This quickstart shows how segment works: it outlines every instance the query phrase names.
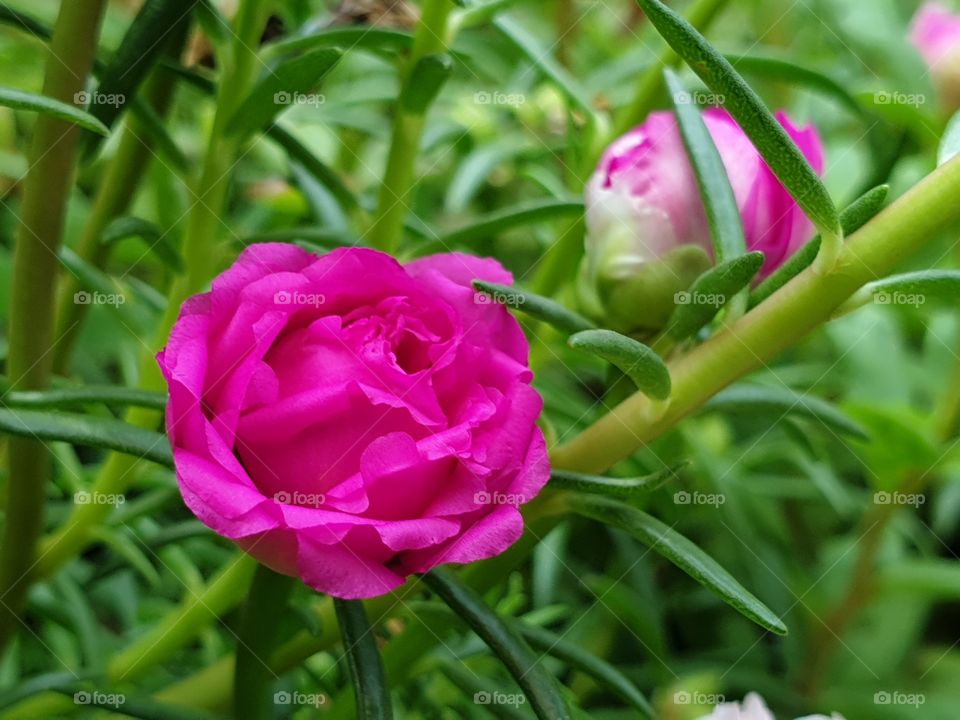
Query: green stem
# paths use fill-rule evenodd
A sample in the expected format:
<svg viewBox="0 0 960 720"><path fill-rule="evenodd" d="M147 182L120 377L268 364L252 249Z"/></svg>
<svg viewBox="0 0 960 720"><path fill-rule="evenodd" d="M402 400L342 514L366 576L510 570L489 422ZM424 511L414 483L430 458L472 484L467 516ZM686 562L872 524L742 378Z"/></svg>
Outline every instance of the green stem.
<svg viewBox="0 0 960 720"><path fill-rule="evenodd" d="M185 646L216 618L221 617L239 604L247 594L257 566L257 562L245 553L232 558L202 592L189 594L177 609L170 613L147 633L141 636L131 645L113 657L108 666L107 675L112 684L135 681L151 668L160 663Z"/></svg>
<svg viewBox="0 0 960 720"><path fill-rule="evenodd" d="M285 616L285 608L296 583L294 578L279 574L262 565L257 565L248 599L244 607L238 634L234 680L234 716L246 720L261 720L274 716L269 694L270 685L278 677L269 666L270 655L277 643L277 632Z"/></svg>
<svg viewBox="0 0 960 720"><path fill-rule="evenodd" d="M821 274L809 268L737 322L672 364L673 392L670 408L657 420L649 415L649 400L637 393L553 453L555 466L582 472L603 472L673 426L681 419L698 409L707 399L748 372L769 361L831 317L836 308L867 282L891 273L904 258L920 249L941 229L960 218L960 203L954 202L960 191L960 159L942 166L848 239L830 273Z"/></svg>
<svg viewBox="0 0 960 720"><path fill-rule="evenodd" d="M643 121L656 104L658 97L663 90L663 68L668 67L676 67L679 63L679 56L669 47L664 47L656 61L640 76L631 102L617 114L614 125L614 136L618 137ZM697 0L689 9L687 19L694 27L702 32L709 26L728 0Z"/></svg>
<svg viewBox="0 0 960 720"><path fill-rule="evenodd" d="M369 232L373 246L390 253L396 252L402 238L403 222L408 210L421 138L425 121L425 112L415 112L403 109L398 101L395 111L395 117L385 173L379 194L376 216ZM401 98L408 84L417 80L412 77L412 70L423 57L443 51L446 46L449 16L453 7L451 0L424 0L421 7L421 19L417 29L411 54L402 77L400 93Z"/></svg>
<svg viewBox="0 0 960 720"><path fill-rule="evenodd" d="M386 681L382 659L378 650L376 637L367 618L362 602L358 600L344 600L334 599L333 601L342 637L349 673L354 690L355 706L354 712L357 720L389 720L393 717L389 686Z"/></svg>
<svg viewBox="0 0 960 720"><path fill-rule="evenodd" d="M110 161L100 183L87 221L74 249L79 256L97 268L104 268L111 247L101 242L102 233L110 221L127 211L146 172L152 155L150 139L141 122L131 113L125 118L116 152ZM53 373L60 375L67 375L73 348L89 306L74 302L74 293L80 289L74 277L68 274L63 276L58 293L57 308L56 339L53 350ZM175 83L173 72L155 71L143 85L141 93L149 106L163 117L169 105ZM177 56L185 41L188 24L185 20L178 25L168 47L168 56Z"/></svg>
<svg viewBox="0 0 960 720"><path fill-rule="evenodd" d="M154 357L154 350L164 343L185 299L203 288L218 268L222 246L219 240L222 234L220 215L225 206L232 166L236 161L239 150L239 141L224 134L226 125L253 85L260 62L256 54L261 32L266 22L270 0L245 0L239 7L231 56L227 59L217 98L217 110L198 184L193 193L193 206L187 221L184 243L185 274L178 277L171 286L166 312L159 325L156 341L141 363L141 389L162 391L165 386ZM47 575L80 552L92 539L91 530L106 518L112 508L105 504L78 505L54 536L46 541L38 575ZM100 470L93 484L94 492L123 493L133 481L140 461L134 457L112 452ZM125 417L126 421L139 427L155 428L161 422L161 414L152 410L133 407Z"/></svg>
<svg viewBox="0 0 960 720"><path fill-rule="evenodd" d="M14 257L7 368L13 389L34 389L47 387L51 372L50 348L53 331L57 254L61 243L67 202L72 185L79 130L76 126L41 113L37 118L30 153L30 167L24 190ZM29 584L28 575L35 561L37 539L41 533L50 459L43 442L11 437L9 444L9 476L0 563L0 649L4 649L19 625L19 616ZM49 49L43 95L72 104L75 94L81 90L92 66L105 0L75 0L62 4Z"/></svg>

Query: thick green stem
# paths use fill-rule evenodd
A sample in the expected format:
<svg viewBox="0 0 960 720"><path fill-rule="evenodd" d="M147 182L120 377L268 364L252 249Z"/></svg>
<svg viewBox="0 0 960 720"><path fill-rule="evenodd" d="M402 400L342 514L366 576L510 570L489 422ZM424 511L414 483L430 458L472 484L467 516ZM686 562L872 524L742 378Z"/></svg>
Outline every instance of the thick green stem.
<svg viewBox="0 0 960 720"><path fill-rule="evenodd" d="M425 120L425 113L406 110L399 101L396 108L390 147L385 171L379 194L376 216L369 232L372 244L378 248L391 253L398 249L402 236L404 219L407 213L415 172L415 167ZM401 98L408 84L417 80L412 77L412 70L423 57L442 51L446 48L449 16L453 6L450 0L424 0L411 54L402 77L400 92Z"/></svg>
<svg viewBox="0 0 960 720"><path fill-rule="evenodd" d="M14 257L7 371L13 389L35 389L47 386L51 371L50 346L53 332L55 284L67 202L72 184L79 129L74 125L44 114L37 117L29 158L30 168L25 185ZM50 458L43 442L12 437L9 444L9 480L7 484L6 519L0 551L0 649L5 647L19 624L19 615L29 583L28 574L35 561L36 543L42 528ZM72 104L91 69L105 0L75 0L62 4L49 49L43 95Z"/></svg>
<svg viewBox="0 0 960 720"><path fill-rule="evenodd" d="M809 268L737 322L672 364L673 392L669 409L660 418L651 417L649 400L637 393L553 453L555 466L583 472L603 472L665 432L726 386L766 362L830 318L834 311L860 287L895 270L902 260L919 249L939 231L960 218L960 159L938 169L847 240L831 272L822 275Z"/></svg>
<svg viewBox="0 0 960 720"><path fill-rule="evenodd" d="M127 211L146 172L152 155L151 142L142 122L129 113L125 118L116 152L111 159L100 183L87 221L74 249L79 256L97 268L102 268L106 263L110 248L101 241L103 231L111 220ZM62 276L58 293L56 321L56 339L53 350L53 373L60 375L67 375L73 348L89 305L75 302L74 295L80 288L72 274ZM150 106L162 116L168 107L174 87L175 76L169 72L154 72L144 85L141 94ZM176 29L169 46L169 55L177 56L184 43L188 23L184 20Z"/></svg>
<svg viewBox="0 0 960 720"><path fill-rule="evenodd" d="M277 633L285 615L285 608L296 581L291 577L279 574L262 565L258 565L239 627L234 678L234 716L248 720L260 720L274 715L268 691L277 676L270 667L270 656L277 643Z"/></svg>
<svg viewBox="0 0 960 720"><path fill-rule="evenodd" d="M217 270L223 246L219 241L223 228L220 215L225 206L231 173L239 152L239 139L224 134L228 121L247 95L261 66L256 54L261 32L267 20L269 0L245 0L238 10L233 47L219 86L217 110L199 180L194 191L184 242L185 273L175 280L169 292L167 310L160 323L153 348L145 355L141 364L141 389L164 390L164 384L153 354L163 345L185 299L194 293L201 291ZM111 507L105 504L77 505L57 533L46 542L38 575L49 574L80 552L92 540L91 530L109 515ZM95 479L93 491L103 493L123 493L135 478L138 458L112 452ZM160 412L135 407L126 414L126 421L139 427L154 428L161 422Z"/></svg>

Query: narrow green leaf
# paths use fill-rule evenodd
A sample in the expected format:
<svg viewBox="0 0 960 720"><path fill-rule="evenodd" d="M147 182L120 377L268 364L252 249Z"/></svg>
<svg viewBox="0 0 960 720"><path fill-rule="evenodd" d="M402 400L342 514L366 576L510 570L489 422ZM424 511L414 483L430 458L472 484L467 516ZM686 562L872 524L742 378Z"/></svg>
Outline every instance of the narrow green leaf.
<svg viewBox="0 0 960 720"><path fill-rule="evenodd" d="M123 406L133 406L157 409L165 409L167 394L118 386L101 386L85 385L77 387L60 387L46 390L20 391L7 391L0 396L0 402L9 407L44 408L53 408L70 407L87 404L101 404ZM0 385L7 386L7 379L0 376Z"/></svg>
<svg viewBox="0 0 960 720"><path fill-rule="evenodd" d="M696 178L710 227L715 257L718 264L746 253L746 241L737 203L723 161L696 105L690 102L690 98L676 73L668 68L664 68L664 78L672 100L681 135Z"/></svg>
<svg viewBox="0 0 960 720"><path fill-rule="evenodd" d="M169 164L177 171L182 174L187 172L190 167L190 161L176 143L164 123L163 119L152 106L137 96L129 104L129 111L138 123L137 127L140 132L150 140L159 157Z"/></svg>
<svg viewBox="0 0 960 720"><path fill-rule="evenodd" d="M64 121L73 123L83 128L102 135L106 135L110 132L103 123L91 114L72 105L44 96L4 87L0 87L0 106L4 106L19 110L24 110L49 115Z"/></svg>
<svg viewBox="0 0 960 720"><path fill-rule="evenodd" d="M195 12L196 22L216 50L227 47L233 35L229 22L211 0L200 0L196 3Z"/></svg>
<svg viewBox="0 0 960 720"><path fill-rule="evenodd" d="M99 74L99 82L95 91L90 94L90 113L106 126L110 127L126 105L133 99L140 85L164 49L165 41L178 26L182 29L188 21L196 0L146 0L127 30L116 52Z"/></svg>
<svg viewBox="0 0 960 720"><path fill-rule="evenodd" d="M493 19L493 24L514 46L518 48L537 69L574 105L590 119L594 118L595 112L588 92L552 55L549 49L542 46L523 24L506 15L501 15Z"/></svg>
<svg viewBox="0 0 960 720"><path fill-rule="evenodd" d="M734 258L716 266L704 273L694 282L689 291L679 292L674 300L677 304L667 324L667 332L676 339L684 339L694 334L714 318L725 305L742 290L748 286L763 264L764 256L759 252L753 252Z"/></svg>
<svg viewBox="0 0 960 720"><path fill-rule="evenodd" d="M221 716L176 705L161 703L147 697L124 692L89 691L75 685L70 689L54 688L59 692L72 697L75 705L83 705L92 708L99 708L116 713L122 713L123 716L140 720L222 720Z"/></svg>
<svg viewBox="0 0 960 720"><path fill-rule="evenodd" d="M165 308L166 299L154 287L128 276L126 283L122 283L97 268L82 258L70 248L63 246L59 250L60 261L67 270L75 275L82 290L75 294L74 301L80 304L88 304L94 301L107 303L114 307L121 316L136 324L136 316L133 311L133 305L130 301L134 296L144 304L154 310L162 312ZM90 293L100 293L109 297L97 299Z"/></svg>
<svg viewBox="0 0 960 720"><path fill-rule="evenodd" d="M49 40L52 36L52 30L41 22L30 16L22 13L0 2L0 23L10 26L12 28L26 32L38 39L45 41Z"/></svg>
<svg viewBox="0 0 960 720"><path fill-rule="evenodd" d="M184 268L183 260L179 252L172 244L168 235L153 223L137 217L129 216L124 216L113 219L106 227L101 236L101 242L109 245L134 236L141 238L150 250L169 267L178 272Z"/></svg>
<svg viewBox="0 0 960 720"><path fill-rule="evenodd" d="M862 291L865 295L872 297L874 303L882 305L907 305L918 307L930 301L946 302L955 307L960 303L960 270L925 270L895 275L867 284Z"/></svg>
<svg viewBox="0 0 960 720"><path fill-rule="evenodd" d="M343 600L334 598L334 605L341 632L350 677L354 687L356 702L356 720L387 720L393 716L389 687L385 676L382 659L377 646L376 637L369 623L361 601L357 600Z"/></svg>
<svg viewBox="0 0 960 720"><path fill-rule="evenodd" d="M946 163L960 154L960 112L957 112L950 120L941 139L937 157L938 162L938 166Z"/></svg>
<svg viewBox="0 0 960 720"><path fill-rule="evenodd" d="M444 233L441 238L445 244L449 245L470 243L481 239L495 237L510 229L539 222L556 220L564 217L581 215L585 209L582 200L563 200L549 199L525 203L510 207L484 215L468 224Z"/></svg>
<svg viewBox="0 0 960 720"><path fill-rule="evenodd" d="M308 148L289 132L278 125L273 124L266 131L266 135L286 151L291 160L295 161L331 193L345 209L352 209L358 207L358 200L351 190L347 187L335 172L315 156Z"/></svg>
<svg viewBox="0 0 960 720"><path fill-rule="evenodd" d="M868 432L857 422L828 402L813 395L801 394L789 389L751 384L741 384L727 388L716 395L704 405L704 410L755 415L759 413L772 413L780 417L790 414L802 416L816 420L835 431L862 439L868 439Z"/></svg>
<svg viewBox="0 0 960 720"><path fill-rule="evenodd" d="M502 662L523 690L536 716L542 720L567 720L573 716L555 681L517 631L505 623L483 600L476 592L463 584L447 569L437 568L422 576L426 585L450 607L487 645Z"/></svg>
<svg viewBox="0 0 960 720"><path fill-rule="evenodd" d="M413 69L410 80L404 87L399 99L400 107L406 112L416 115L423 115L433 102L443 86L452 74L453 62L449 55L441 53L424 56L417 62Z"/></svg>
<svg viewBox="0 0 960 720"><path fill-rule="evenodd" d="M467 665L458 658L454 657L437 663L437 668L462 694L464 698L461 702L470 706L479 704L483 705L488 698L492 698L491 689L501 687L503 683L491 678L478 675L475 669ZM513 705L504 703L496 705L495 711L497 720L529 720L530 715L522 705ZM448 612L449 617L444 619L451 620L456 624L456 616ZM429 628L435 629L435 625L430 621ZM451 706L450 711L455 711Z"/></svg>
<svg viewBox="0 0 960 720"><path fill-rule="evenodd" d="M449 182L444 204L445 211L452 214L458 214L465 211L496 168L515 161L529 151L530 147L525 139L509 135L500 139L481 144L460 163Z"/></svg>
<svg viewBox="0 0 960 720"><path fill-rule="evenodd" d="M602 686L607 688L624 701L648 718L654 718L655 714L648 700L632 681L611 664L558 635L547 630L521 621L515 621L514 625L534 650L546 653L564 662L570 667L586 674L593 678Z"/></svg>
<svg viewBox="0 0 960 720"><path fill-rule="evenodd" d="M649 347L638 341L614 331L603 329L593 329L579 332L569 337L568 344L573 348L583 350L598 356L614 365L632 380L638 389L654 399L663 400L669 397L672 385L669 371L665 363L659 355Z"/></svg>
<svg viewBox="0 0 960 720"><path fill-rule="evenodd" d="M462 29L466 29L483 25L489 22L499 13L507 9L511 6L517 3L517 0L488 0L487 2L477 3L467 7L456 14L455 24Z"/></svg>
<svg viewBox="0 0 960 720"><path fill-rule="evenodd" d="M646 476L626 478L617 478L588 475L555 469L551 471L550 486L558 489L597 494L621 498L629 498L655 491L674 478L682 465L665 468L655 473Z"/></svg>
<svg viewBox="0 0 960 720"><path fill-rule="evenodd" d="M339 49L324 49L316 50L283 62L271 70L252 90L250 94L240 105L227 123L227 134L242 136L267 127L278 114L292 105L301 103L319 106L326 99L315 92L324 79L340 60L342 53Z"/></svg>
<svg viewBox="0 0 960 720"><path fill-rule="evenodd" d="M274 57L284 54L333 47L350 48L361 48L378 51L404 52L413 46L413 34L405 30L393 28L363 25L361 26L336 26L323 29L308 35L293 37L269 44L264 49L265 54Z"/></svg>
<svg viewBox="0 0 960 720"><path fill-rule="evenodd" d="M476 302L483 304L493 301L523 312L545 322L562 331L570 334L594 328L589 320L545 297L511 286L474 280L473 285L478 292Z"/></svg>
<svg viewBox="0 0 960 720"><path fill-rule="evenodd" d="M830 252L838 252L842 234L838 212L821 180L783 128L765 106L760 98L721 54L716 51L692 25L659 0L637 0L647 17L665 40L687 63L712 91L723 96L723 104L751 140L770 167L827 241L823 249L831 246Z"/></svg>
<svg viewBox="0 0 960 720"><path fill-rule="evenodd" d="M83 671L77 672L69 671L44 674L22 680L0 692L0 711L10 707L42 693L61 690L73 690L79 682L96 677L96 673L89 671Z"/></svg>
<svg viewBox="0 0 960 720"><path fill-rule="evenodd" d="M754 289L750 296L749 307L754 307L769 297L806 268L813 262L819 250L820 239L818 235L799 250ZM889 190L889 185L880 185L866 192L841 212L840 219L844 234L848 235L857 231L877 214L882 209Z"/></svg>
<svg viewBox="0 0 960 720"><path fill-rule="evenodd" d="M715 593L728 604L753 622L779 635L787 635L787 629L779 617L745 588L710 556L688 539L657 519L641 511L617 501L592 495L582 495L570 504L571 508L581 514L624 531L663 556L705 587Z"/></svg>
<svg viewBox="0 0 960 720"><path fill-rule="evenodd" d="M863 107L841 84L824 74L779 58L753 55L725 55L726 59L741 73L774 80L779 80L794 86L805 86L831 96L852 113L862 118L865 114Z"/></svg>
<svg viewBox="0 0 960 720"><path fill-rule="evenodd" d="M19 436L44 440L58 440L75 444L108 449L143 458L173 468L173 457L167 438L161 434L143 429L113 418L96 417L70 413L59 413L17 409L0 408L0 431Z"/></svg>
<svg viewBox="0 0 960 720"><path fill-rule="evenodd" d="M160 582L160 576L157 570L144 553L141 546L130 532L103 525L99 525L91 531L92 536L112 550L125 564L138 572L151 587L156 587Z"/></svg>

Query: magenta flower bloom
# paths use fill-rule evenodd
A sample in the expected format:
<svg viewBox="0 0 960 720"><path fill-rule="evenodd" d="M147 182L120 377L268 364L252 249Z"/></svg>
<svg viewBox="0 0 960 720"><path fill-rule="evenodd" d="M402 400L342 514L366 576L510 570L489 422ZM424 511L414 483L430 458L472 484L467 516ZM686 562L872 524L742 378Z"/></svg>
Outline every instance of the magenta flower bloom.
<svg viewBox="0 0 960 720"><path fill-rule="evenodd" d="M960 109L960 14L952 13L939 3L929 2L924 4L916 14L912 23L910 39L929 67L948 110Z"/></svg>
<svg viewBox="0 0 960 720"><path fill-rule="evenodd" d="M527 343L518 323L503 306L486 302L470 288L473 278L509 284L513 277L494 260L458 254L437 255L402 265L380 251L346 248L318 257L291 245L267 244L251 247L214 282L210 292L188 299L158 360L171 391L166 423L184 501L200 520L276 571L300 578L313 588L345 599L382 595L401 584L407 576L447 562L466 563L498 555L518 539L524 527L518 506L536 496L550 475L544 438L536 423L543 402L531 386Z"/></svg>
<svg viewBox="0 0 960 720"><path fill-rule="evenodd" d="M712 254L709 228L693 170L689 162L674 115L669 112L653 112L644 123L615 141L606 151L586 190L587 255L595 273L620 280L633 275L644 265L665 257L675 249L693 246ZM813 236L813 226L727 111L708 108L703 118L723 160L737 201L749 250L762 251L766 257L760 276L767 276ZM816 171L822 174L825 155L818 135L812 125L799 130L782 111L776 117Z"/></svg>

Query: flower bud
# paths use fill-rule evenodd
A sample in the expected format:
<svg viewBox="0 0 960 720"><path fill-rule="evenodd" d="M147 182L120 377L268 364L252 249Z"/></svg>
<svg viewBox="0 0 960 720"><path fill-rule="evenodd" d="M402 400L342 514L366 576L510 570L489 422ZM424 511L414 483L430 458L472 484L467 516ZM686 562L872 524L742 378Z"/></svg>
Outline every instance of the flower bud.
<svg viewBox="0 0 960 720"><path fill-rule="evenodd" d="M937 2L928 2L922 6L915 16L911 28L910 39L923 58L929 68L941 97L941 101L949 113L960 108L960 14L953 14Z"/></svg>
<svg viewBox="0 0 960 720"><path fill-rule="evenodd" d="M610 144L586 189L586 260L582 270L581 293L586 295L586 311L603 314L606 323L623 331L659 330L673 311L675 293L687 290L694 279L714 263L710 231L697 182L673 113L655 112L641 125ZM759 276L764 278L812 237L813 226L730 115L724 109L705 110L704 120L726 168L742 220L748 249L762 251L766 259ZM823 171L823 149L814 128L796 129L783 112L776 117L818 173Z"/></svg>

